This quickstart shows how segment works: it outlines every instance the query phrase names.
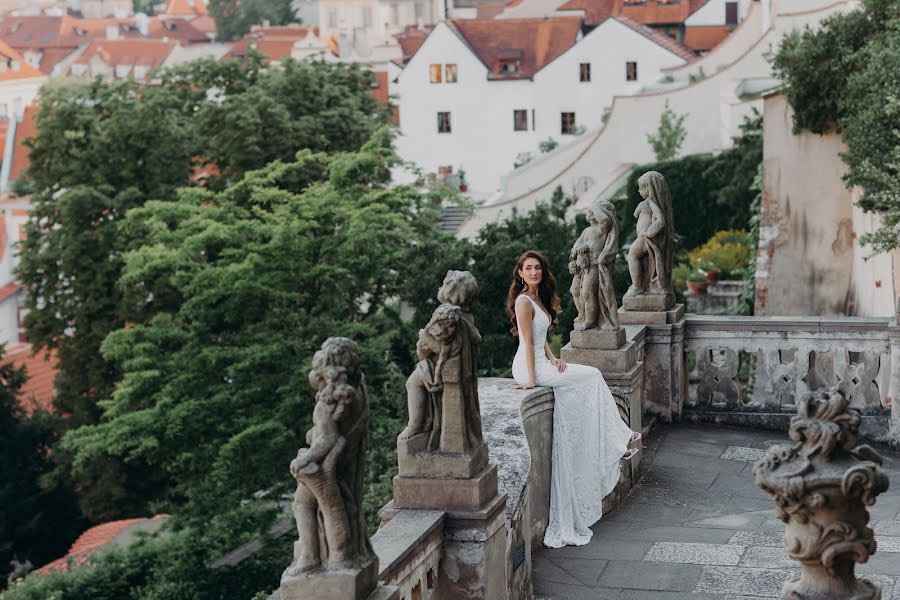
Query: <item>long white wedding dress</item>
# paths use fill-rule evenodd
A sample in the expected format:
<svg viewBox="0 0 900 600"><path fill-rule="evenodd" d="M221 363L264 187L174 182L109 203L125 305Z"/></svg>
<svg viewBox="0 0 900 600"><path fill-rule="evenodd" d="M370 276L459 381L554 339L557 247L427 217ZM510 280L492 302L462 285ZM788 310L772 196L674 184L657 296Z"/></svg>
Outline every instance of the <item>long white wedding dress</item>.
<svg viewBox="0 0 900 600"><path fill-rule="evenodd" d="M583 545L588 543L592 535L590 528L602 515L602 499L614 489L620 474L619 462L628 446L632 432L620 417L615 401L600 371L590 366L571 364L561 374L545 356L544 346L550 321L546 313L528 296L521 295L534 304L535 314L532 321L535 362L535 385L552 387L555 395L553 423L550 506L548 525L544 538L544 546L555 548L570 545ZM512 374L517 383L525 384L528 380L524 338L519 334L519 346L513 362Z"/></svg>

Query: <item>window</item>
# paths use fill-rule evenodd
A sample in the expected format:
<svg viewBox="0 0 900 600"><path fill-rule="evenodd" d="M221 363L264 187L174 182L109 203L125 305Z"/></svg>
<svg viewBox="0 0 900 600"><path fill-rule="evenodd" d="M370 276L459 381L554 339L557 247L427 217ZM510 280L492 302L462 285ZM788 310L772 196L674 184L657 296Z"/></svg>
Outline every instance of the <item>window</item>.
<svg viewBox="0 0 900 600"><path fill-rule="evenodd" d="M441 83L442 79L442 64L430 64L430 83Z"/></svg>
<svg viewBox="0 0 900 600"><path fill-rule="evenodd" d="M513 74L518 73L519 69L519 59L501 59L499 69L499 74Z"/></svg>
<svg viewBox="0 0 900 600"><path fill-rule="evenodd" d="M561 134L575 134L575 112L561 112Z"/></svg>
<svg viewBox="0 0 900 600"><path fill-rule="evenodd" d="M637 81L637 62L631 61L626 62L626 81Z"/></svg>
<svg viewBox="0 0 900 600"><path fill-rule="evenodd" d="M738 2L725 2L725 25L738 25Z"/></svg>
<svg viewBox="0 0 900 600"><path fill-rule="evenodd" d="M445 83L453 83L457 82L457 64L445 64Z"/></svg>
<svg viewBox="0 0 900 600"><path fill-rule="evenodd" d="M528 128L527 123L527 111L523 109L515 109L514 112L514 131L527 131Z"/></svg>
<svg viewBox="0 0 900 600"><path fill-rule="evenodd" d="M438 112L438 133L450 133L451 131L450 112Z"/></svg>
<svg viewBox="0 0 900 600"><path fill-rule="evenodd" d="M591 82L591 67L590 63L581 63L579 69L580 82Z"/></svg>
<svg viewBox="0 0 900 600"><path fill-rule="evenodd" d="M536 130L535 129L535 125L536 121L535 116L535 110L533 109L532 108L531 113L532 131Z"/></svg>

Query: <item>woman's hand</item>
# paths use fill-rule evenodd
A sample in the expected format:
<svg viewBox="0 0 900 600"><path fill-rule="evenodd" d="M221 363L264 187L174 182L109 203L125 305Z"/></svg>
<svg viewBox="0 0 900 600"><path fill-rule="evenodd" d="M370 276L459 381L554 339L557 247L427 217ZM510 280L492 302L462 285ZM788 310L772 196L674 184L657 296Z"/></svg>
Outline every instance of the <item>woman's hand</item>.
<svg viewBox="0 0 900 600"><path fill-rule="evenodd" d="M530 381L526 384L518 384L513 386L513 389L522 390L535 388L536 386L534 381Z"/></svg>
<svg viewBox="0 0 900 600"><path fill-rule="evenodd" d="M565 362L560 359L554 358L549 362L555 366L560 373L564 372L567 366Z"/></svg>

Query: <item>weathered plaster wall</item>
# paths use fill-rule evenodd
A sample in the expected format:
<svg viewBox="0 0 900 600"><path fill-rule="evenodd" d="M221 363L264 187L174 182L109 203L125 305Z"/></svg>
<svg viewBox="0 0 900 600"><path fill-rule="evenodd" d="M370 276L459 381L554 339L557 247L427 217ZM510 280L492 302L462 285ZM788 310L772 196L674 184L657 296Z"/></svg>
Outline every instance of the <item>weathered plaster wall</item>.
<svg viewBox="0 0 900 600"><path fill-rule="evenodd" d="M900 293L900 251L873 255L871 248L861 244L860 239L864 234L875 231L880 225L880 220L877 215L863 212L856 204L861 194L861 190L854 190L851 197L853 204L852 211L855 236L853 243L854 254L850 298L850 314L862 316L894 316L895 300Z"/></svg>
<svg viewBox="0 0 900 600"><path fill-rule="evenodd" d="M837 134L821 136L805 132L798 135L792 133L792 112L785 97L779 93L766 97L764 103L763 190L756 288L756 315L841 315L846 313L854 261L854 227L851 194L841 179L847 169L839 155L846 148Z"/></svg>

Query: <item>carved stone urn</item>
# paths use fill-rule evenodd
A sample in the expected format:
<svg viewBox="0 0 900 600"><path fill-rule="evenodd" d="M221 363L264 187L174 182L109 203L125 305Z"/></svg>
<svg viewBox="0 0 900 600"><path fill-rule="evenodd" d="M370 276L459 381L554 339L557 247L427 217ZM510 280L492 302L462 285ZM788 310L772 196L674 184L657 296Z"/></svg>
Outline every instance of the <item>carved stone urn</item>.
<svg viewBox="0 0 900 600"><path fill-rule="evenodd" d="M798 415L792 419L789 434L794 443L772 446L752 470L758 486L774 497L779 518L787 524L784 539L790 557L801 564L800 578L785 583L781 598L785 600L881 600L880 586L855 578L855 562L863 563L877 550L873 530L867 526L869 519L867 507L872 505L878 495L888 489L888 478L880 466L882 459L874 449L866 445L856 446L861 414L837 391L809 393L798 402Z"/></svg>

